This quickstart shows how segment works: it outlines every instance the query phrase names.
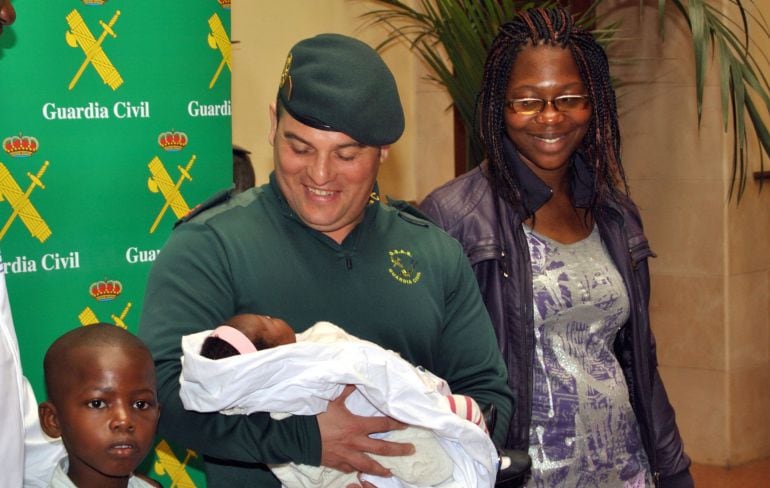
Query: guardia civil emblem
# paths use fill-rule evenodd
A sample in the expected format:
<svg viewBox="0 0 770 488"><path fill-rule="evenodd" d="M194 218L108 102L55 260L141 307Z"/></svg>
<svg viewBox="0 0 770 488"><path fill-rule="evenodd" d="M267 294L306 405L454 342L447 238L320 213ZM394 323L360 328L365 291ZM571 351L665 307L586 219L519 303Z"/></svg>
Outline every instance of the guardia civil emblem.
<svg viewBox="0 0 770 488"><path fill-rule="evenodd" d="M68 45L74 48L80 47L84 54L85 58L69 84L69 90L73 89L88 66L92 65L104 83L115 90L122 85L123 80L120 74L106 54L103 48L104 41L108 35L114 38L118 37L113 28L121 13L118 9L109 22L99 21L102 31L96 39L78 11L74 10L65 17L70 30L66 31L65 38Z"/></svg>
<svg viewBox="0 0 770 488"><path fill-rule="evenodd" d="M44 161L36 173L29 172L25 173L29 180L29 184L23 189L24 179L20 177L17 182L8 167L0 160L0 202L5 201L10 205L12 212L0 229L0 240L2 240L12 225L18 218L30 233L32 237L36 238L42 243L48 239L52 233L49 227L32 202L33 193L37 188L46 189L42 178L49 165L49 161ZM3 141L3 150L13 158L28 158L38 152L39 144L37 138L20 134L16 136L7 137Z"/></svg>
<svg viewBox="0 0 770 488"><path fill-rule="evenodd" d="M95 282L90 285L88 291L89 295L95 300L100 303L112 302L122 294L123 286L121 281L104 279ZM82 326L86 326L96 324L104 321L99 319L96 314L90 306L86 306L77 317ZM110 314L113 324L124 329L128 329L125 320L133 304L129 301L122 309L121 314Z"/></svg>
<svg viewBox="0 0 770 488"><path fill-rule="evenodd" d="M181 462L168 443L162 439L157 445L154 450L156 458L153 464L155 473L160 476L168 476L172 481L171 486L182 488L196 488L195 483L187 472L187 466L191 459L198 456L196 452L189 449L186 450L184 459Z"/></svg>
<svg viewBox="0 0 770 488"><path fill-rule="evenodd" d="M208 44L213 49L218 49L222 57L209 85L209 89L213 88L225 65L226 65L231 72L231 42L219 16L215 13L210 17L208 22L211 31L208 35Z"/></svg>
<svg viewBox="0 0 770 488"><path fill-rule="evenodd" d="M416 270L417 261L413 257L410 251L401 249L402 250L393 250L389 251L390 266L388 271L394 279L403 284L411 285L417 283L421 277L421 272Z"/></svg>
<svg viewBox="0 0 770 488"><path fill-rule="evenodd" d="M180 188L185 180L192 181L190 171L196 159L196 155L192 155L185 167L178 165L177 168L180 174L175 184L159 157L155 156L148 165L151 175L148 179L147 185L149 190L154 193L160 192L163 196L165 202L152 225L149 232L151 235L155 230L168 209L171 208L177 218L182 218L190 212L190 209L184 198L180 192Z"/></svg>
<svg viewBox="0 0 770 488"><path fill-rule="evenodd" d="M285 62L284 68L283 68L279 85L280 90L281 89L286 100L291 100L292 88L292 80L290 72L293 57L291 53L289 53Z"/></svg>

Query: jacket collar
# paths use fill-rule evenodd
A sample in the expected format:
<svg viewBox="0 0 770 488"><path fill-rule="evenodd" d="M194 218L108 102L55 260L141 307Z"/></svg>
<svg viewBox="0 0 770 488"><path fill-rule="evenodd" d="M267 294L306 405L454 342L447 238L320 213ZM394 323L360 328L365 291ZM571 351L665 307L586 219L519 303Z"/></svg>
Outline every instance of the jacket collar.
<svg viewBox="0 0 770 488"><path fill-rule="evenodd" d="M535 174L522 160L512 141L506 136L503 142L507 165L517 183L522 204L527 215L532 215L552 197L552 189ZM587 208L591 206L594 195L595 175L593 169L585 160L582 155L576 153L571 157L569 174L573 200L577 207Z"/></svg>

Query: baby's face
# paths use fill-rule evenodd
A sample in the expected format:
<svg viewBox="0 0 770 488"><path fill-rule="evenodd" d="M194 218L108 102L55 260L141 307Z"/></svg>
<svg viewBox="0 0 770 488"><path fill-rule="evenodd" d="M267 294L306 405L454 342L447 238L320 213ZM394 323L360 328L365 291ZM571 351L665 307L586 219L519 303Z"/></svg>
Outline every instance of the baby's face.
<svg viewBox="0 0 770 488"><path fill-rule="evenodd" d="M75 367L68 375L56 403L56 408L60 432L69 456L69 477L79 486L99 486L107 478L128 476L142 461L152 446L159 416L159 407L156 394L155 370L149 353L141 349L125 349L114 347L81 347L72 351L70 356Z"/></svg>
<svg viewBox="0 0 770 488"><path fill-rule="evenodd" d="M296 342L296 337L294 331L284 320L263 315L249 314L241 314L233 317L227 321L228 325L235 327L248 337L258 350L271 348L277 346Z"/></svg>

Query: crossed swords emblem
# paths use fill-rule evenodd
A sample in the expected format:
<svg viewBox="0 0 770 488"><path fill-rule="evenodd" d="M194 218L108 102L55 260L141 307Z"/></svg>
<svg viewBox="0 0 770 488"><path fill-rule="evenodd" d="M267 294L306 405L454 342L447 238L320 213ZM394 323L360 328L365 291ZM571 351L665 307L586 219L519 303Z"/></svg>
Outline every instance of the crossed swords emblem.
<svg viewBox="0 0 770 488"><path fill-rule="evenodd" d="M101 322L93 311L89 306L86 306L78 316L79 322L84 326L100 323ZM111 314L110 316L114 324L124 329L127 329L127 325L124 320L133 304L129 301L122 311L120 315Z"/></svg>
<svg viewBox="0 0 770 488"><path fill-rule="evenodd" d="M94 36L77 10L73 10L66 17L70 30L65 33L66 42L73 48L80 47L83 51L86 57L70 83L68 88L72 90L89 64L93 65L103 82L115 90L124 83L121 75L111 62L104 51L102 45L107 36L117 37L113 27L121 13L118 9L108 23L100 20L99 23L103 29L98 39ZM208 20L211 31L208 35L208 44L213 49L218 49L222 55L222 59L210 82L209 89L213 88L225 65L231 70L231 42L219 16L215 13Z"/></svg>
<svg viewBox="0 0 770 488"><path fill-rule="evenodd" d="M32 181L24 192L4 164L0 162L0 201L7 200L13 209L12 213L0 230L0 240L4 237L13 222L19 217L30 233L42 243L50 237L52 232L30 201L30 195L36 187L46 189L41 179L50 162L45 161L37 173L33 174L28 171L27 175Z"/></svg>
<svg viewBox="0 0 770 488"><path fill-rule="evenodd" d="M103 30L98 39L94 37L78 11L74 10L65 17L70 29L65 34L67 44L74 48L79 46L83 51L86 57L70 83L69 91L75 86L88 65L92 64L104 83L108 85L115 91L123 82L121 75L113 65L103 50L102 45L107 36L117 37L114 31L113 27L121 13L118 9L107 24L100 20L99 22Z"/></svg>
<svg viewBox="0 0 770 488"><path fill-rule="evenodd" d="M155 448L157 458L154 464L154 470L159 475L168 475L172 480L171 488L195 488L195 484L185 469L191 458L198 457L194 450L187 449L184 460L180 462L173 452L171 448L165 440L161 440Z"/></svg>
<svg viewBox="0 0 770 488"><path fill-rule="evenodd" d="M168 209L170 207L178 219L184 216L191 210L179 191L182 184L185 180L192 181L190 171L196 159L194 154L190 159L185 167L177 165L180 175L175 184L162 162L157 156L152 159L148 165L151 175L148 179L147 184L150 191L154 193L161 192L164 197L165 201L164 205L160 211L150 229L150 235L154 232L162 218Z"/></svg>
<svg viewBox="0 0 770 488"><path fill-rule="evenodd" d="M208 21L211 31L208 35L208 44L213 49L219 49L222 59L209 85L209 89L213 88L225 65L231 70L231 42L223 25L219 16L215 13L210 17Z"/></svg>

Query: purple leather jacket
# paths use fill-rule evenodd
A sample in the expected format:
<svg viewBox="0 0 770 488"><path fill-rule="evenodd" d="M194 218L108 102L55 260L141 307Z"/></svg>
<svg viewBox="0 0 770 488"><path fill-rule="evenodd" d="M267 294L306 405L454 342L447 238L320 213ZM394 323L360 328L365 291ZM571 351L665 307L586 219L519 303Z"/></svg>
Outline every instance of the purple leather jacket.
<svg viewBox="0 0 770 488"><path fill-rule="evenodd" d="M511 167L520 184L521 204L515 208L495 196L484 173L486 163L435 190L421 203L420 209L462 244L473 268L495 328L500 348L509 370L509 384L516 398L505 448L528 450L533 373L534 327L532 280L529 251L521 223L550 198L551 190L516 157ZM594 215L602 238L627 286L631 307L629 320L619 331L614 345L617 358L624 372L630 395L630 402L637 417L643 442L657 487L694 487L689 470L690 461L684 452L674 413L657 370L655 343L650 327L648 309L650 286L647 258L654 255L643 232L640 216L635 206L629 199L619 202L599 202ZM593 191L593 176L587 165L578 157L572 163L572 194L577 206L587 206Z"/></svg>

